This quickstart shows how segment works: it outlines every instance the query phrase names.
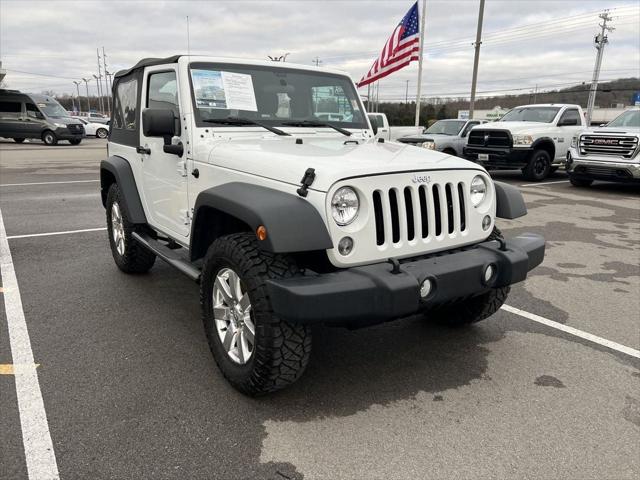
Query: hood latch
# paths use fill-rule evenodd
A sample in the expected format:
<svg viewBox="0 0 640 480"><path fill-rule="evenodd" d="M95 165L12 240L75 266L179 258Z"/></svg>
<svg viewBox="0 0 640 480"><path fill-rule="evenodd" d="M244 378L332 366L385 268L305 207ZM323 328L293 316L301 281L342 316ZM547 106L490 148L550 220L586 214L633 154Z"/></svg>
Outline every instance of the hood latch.
<svg viewBox="0 0 640 480"><path fill-rule="evenodd" d="M311 186L315 179L315 168L307 168L303 177L301 180L302 186L297 189L297 193L302 197L307 197L308 193L308 188Z"/></svg>

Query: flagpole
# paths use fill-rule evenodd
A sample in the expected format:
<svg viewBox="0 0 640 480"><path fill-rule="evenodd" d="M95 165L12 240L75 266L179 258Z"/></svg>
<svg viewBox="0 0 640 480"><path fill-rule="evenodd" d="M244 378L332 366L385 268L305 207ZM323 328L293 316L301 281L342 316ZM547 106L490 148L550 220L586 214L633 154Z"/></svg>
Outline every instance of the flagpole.
<svg viewBox="0 0 640 480"><path fill-rule="evenodd" d="M419 126L420 118L420 106L421 94L422 72L423 57L424 35L425 26L426 10L426 0L422 0L420 34L419 61L418 69L417 92L416 101L415 124L416 127Z"/></svg>

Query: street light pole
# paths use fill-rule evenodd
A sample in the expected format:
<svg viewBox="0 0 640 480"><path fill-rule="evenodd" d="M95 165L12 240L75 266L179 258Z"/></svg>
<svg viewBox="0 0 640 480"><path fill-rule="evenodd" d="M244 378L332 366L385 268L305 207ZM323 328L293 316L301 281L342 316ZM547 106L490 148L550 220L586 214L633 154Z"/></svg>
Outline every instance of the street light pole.
<svg viewBox="0 0 640 480"><path fill-rule="evenodd" d="M98 94L98 109L99 107L101 113L104 111L103 106L101 93L100 84L100 76L95 76L97 75L93 74L93 77L96 81L97 88Z"/></svg>
<svg viewBox="0 0 640 480"><path fill-rule="evenodd" d="M79 88L80 81L73 81L73 82L76 86L77 90L78 104L78 112L79 114L82 108L80 99Z"/></svg>
<svg viewBox="0 0 640 480"><path fill-rule="evenodd" d="M87 113L89 113L91 109L90 104L89 93L88 84L90 80L91 79L83 78L81 79L85 82L87 99Z"/></svg>

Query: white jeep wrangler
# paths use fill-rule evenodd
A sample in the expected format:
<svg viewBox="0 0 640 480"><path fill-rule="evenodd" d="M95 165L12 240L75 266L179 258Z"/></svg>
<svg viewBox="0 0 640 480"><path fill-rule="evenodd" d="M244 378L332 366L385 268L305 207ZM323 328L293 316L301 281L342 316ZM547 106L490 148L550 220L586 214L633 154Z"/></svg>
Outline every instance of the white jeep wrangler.
<svg viewBox="0 0 640 480"><path fill-rule="evenodd" d="M312 67L270 62L242 62L210 57L176 56L163 59L146 59L114 76L112 121L107 158L101 165L101 190L112 253L117 266L126 273L148 272L158 256L199 283L205 332L217 364L234 388L251 395L274 391L294 382L304 370L311 350L311 325L319 323L360 327L418 313L452 325L472 323L492 315L505 301L510 285L525 279L529 270L541 263L544 255L544 238L527 233L506 241L495 227L496 217L515 218L527 212L518 189L494 182L481 166L449 155L376 139L352 80L345 74ZM315 113L334 112L333 120L321 119Z"/></svg>
<svg viewBox="0 0 640 480"><path fill-rule="evenodd" d="M536 104L516 107L508 112L498 121L474 127L469 134L464 153L465 157L491 169L521 169L525 178L532 181L541 181L564 164L566 155L572 139L575 134L586 127L584 113L579 105L563 104Z"/></svg>

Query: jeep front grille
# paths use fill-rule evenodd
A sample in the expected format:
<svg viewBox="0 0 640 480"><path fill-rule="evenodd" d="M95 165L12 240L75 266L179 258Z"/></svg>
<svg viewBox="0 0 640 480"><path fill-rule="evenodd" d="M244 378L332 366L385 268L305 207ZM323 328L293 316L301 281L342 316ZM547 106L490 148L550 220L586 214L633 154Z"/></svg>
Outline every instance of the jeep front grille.
<svg viewBox="0 0 640 480"><path fill-rule="evenodd" d="M424 239L431 237L436 240L443 238L445 233L452 235L467 230L466 209L467 203L466 194L467 190L462 182L414 186L407 186L403 188L378 189L373 192L372 199L376 232L376 245L381 246L388 242L394 244L414 241L418 237Z"/></svg>
<svg viewBox="0 0 640 480"><path fill-rule="evenodd" d="M638 138L630 136L592 135L581 135L579 144L581 155L603 155L614 156L624 158L631 158L638 147Z"/></svg>
<svg viewBox="0 0 640 480"><path fill-rule="evenodd" d="M481 130L474 129L469 133L468 146L490 147L507 148L512 147L512 140L508 131L504 130L495 130L491 129Z"/></svg>

